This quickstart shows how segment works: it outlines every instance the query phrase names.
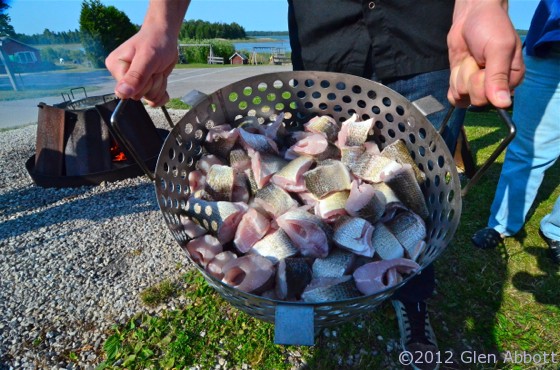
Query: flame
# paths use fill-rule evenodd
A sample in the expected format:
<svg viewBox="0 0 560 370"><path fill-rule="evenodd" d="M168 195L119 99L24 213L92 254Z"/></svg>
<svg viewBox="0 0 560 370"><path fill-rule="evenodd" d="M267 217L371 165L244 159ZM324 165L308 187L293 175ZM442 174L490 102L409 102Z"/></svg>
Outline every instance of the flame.
<svg viewBox="0 0 560 370"><path fill-rule="evenodd" d="M126 161L127 159L126 155L125 154L120 148L117 143L113 141L110 151L111 157L113 162Z"/></svg>

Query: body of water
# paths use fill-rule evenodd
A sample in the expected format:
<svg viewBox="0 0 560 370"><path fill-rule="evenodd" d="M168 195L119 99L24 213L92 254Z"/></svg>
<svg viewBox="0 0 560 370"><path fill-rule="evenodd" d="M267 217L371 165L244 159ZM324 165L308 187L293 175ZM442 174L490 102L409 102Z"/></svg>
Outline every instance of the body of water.
<svg viewBox="0 0 560 370"><path fill-rule="evenodd" d="M235 49L239 51L244 50L248 52L252 52L254 48L256 52L270 53L272 50L272 48L284 49L285 52L291 52L291 49L289 41L289 36L285 35L286 36L280 35L282 36L255 36L255 38L261 38L272 39L275 41L265 42L244 42L234 43Z"/></svg>

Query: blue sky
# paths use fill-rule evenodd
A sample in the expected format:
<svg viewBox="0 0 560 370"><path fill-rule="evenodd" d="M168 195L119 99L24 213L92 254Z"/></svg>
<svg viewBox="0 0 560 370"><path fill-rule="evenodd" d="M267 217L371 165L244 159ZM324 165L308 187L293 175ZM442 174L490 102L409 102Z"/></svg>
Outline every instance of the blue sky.
<svg viewBox="0 0 560 370"><path fill-rule="evenodd" d="M287 0L192 0L185 19L200 19L212 22L223 22L227 23L236 22L244 27L246 31L287 31ZM79 29L79 18L82 0L8 0L10 7L8 14L11 18L11 24L18 33L30 34L41 33L46 29L57 32ZM530 23L530 19L539 0L509 0L510 14L515 27L519 29L527 29ZM149 0L100 0L105 5L112 5L127 14L133 23L141 25Z"/></svg>

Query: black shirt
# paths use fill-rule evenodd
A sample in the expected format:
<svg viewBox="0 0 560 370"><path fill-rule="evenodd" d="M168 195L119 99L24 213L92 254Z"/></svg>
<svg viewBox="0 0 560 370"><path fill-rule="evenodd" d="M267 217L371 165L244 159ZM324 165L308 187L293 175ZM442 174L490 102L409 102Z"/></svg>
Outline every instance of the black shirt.
<svg viewBox="0 0 560 370"><path fill-rule="evenodd" d="M369 78L374 74L378 79L390 79L449 68L446 38L451 25L454 0L375 0L371 1L355 0L289 0L288 18L294 70L315 70L348 73L359 76Z"/></svg>

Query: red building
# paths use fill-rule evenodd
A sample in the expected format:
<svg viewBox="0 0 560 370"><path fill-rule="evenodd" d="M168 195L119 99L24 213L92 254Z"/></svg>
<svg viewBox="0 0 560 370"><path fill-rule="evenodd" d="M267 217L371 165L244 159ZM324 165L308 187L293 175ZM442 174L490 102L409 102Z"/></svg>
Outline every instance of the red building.
<svg viewBox="0 0 560 370"><path fill-rule="evenodd" d="M31 71L41 63L40 51L35 48L8 37L0 37L0 67L1 65L0 71L4 71L4 63L9 62L16 71Z"/></svg>
<svg viewBox="0 0 560 370"><path fill-rule="evenodd" d="M238 52L236 52L228 59L230 60L230 64L247 64L248 60L248 58L244 55Z"/></svg>

